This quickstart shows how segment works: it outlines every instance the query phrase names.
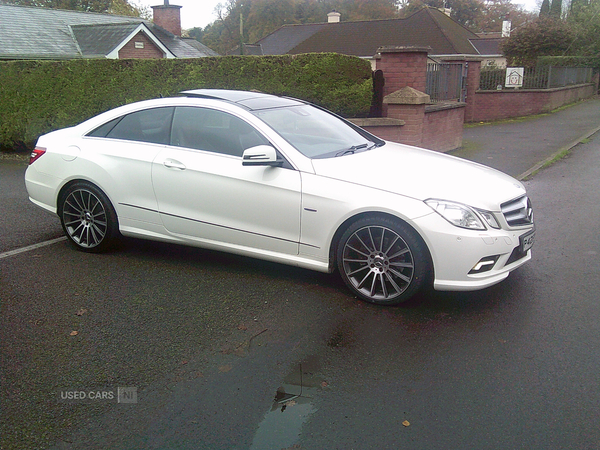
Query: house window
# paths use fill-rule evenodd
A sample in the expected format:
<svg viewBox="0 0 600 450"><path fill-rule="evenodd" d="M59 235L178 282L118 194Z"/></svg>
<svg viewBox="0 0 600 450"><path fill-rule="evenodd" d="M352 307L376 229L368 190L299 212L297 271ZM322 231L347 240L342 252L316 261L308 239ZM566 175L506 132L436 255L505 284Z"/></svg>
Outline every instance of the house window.
<svg viewBox="0 0 600 450"><path fill-rule="evenodd" d="M135 42L134 45L136 49L144 49L144 42Z"/></svg>

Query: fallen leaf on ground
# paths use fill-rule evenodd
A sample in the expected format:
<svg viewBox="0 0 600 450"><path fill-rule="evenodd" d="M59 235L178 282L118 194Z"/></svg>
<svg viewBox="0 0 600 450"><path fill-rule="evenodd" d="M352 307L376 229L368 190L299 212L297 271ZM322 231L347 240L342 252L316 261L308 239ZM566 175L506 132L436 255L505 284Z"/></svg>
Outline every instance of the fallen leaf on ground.
<svg viewBox="0 0 600 450"><path fill-rule="evenodd" d="M81 308L75 313L77 316L81 316L85 314L88 310L83 308Z"/></svg>
<svg viewBox="0 0 600 450"><path fill-rule="evenodd" d="M70 336L74 336L78 335L78 331L74 331L76 330L70 332Z"/></svg>
<svg viewBox="0 0 600 450"><path fill-rule="evenodd" d="M410 426L410 422L408 420L404 420L402 423L402 425L406 427Z"/></svg>
<svg viewBox="0 0 600 450"><path fill-rule="evenodd" d="M228 365L220 366L218 370L222 373L229 372L232 368L233 367L229 364L226 364Z"/></svg>

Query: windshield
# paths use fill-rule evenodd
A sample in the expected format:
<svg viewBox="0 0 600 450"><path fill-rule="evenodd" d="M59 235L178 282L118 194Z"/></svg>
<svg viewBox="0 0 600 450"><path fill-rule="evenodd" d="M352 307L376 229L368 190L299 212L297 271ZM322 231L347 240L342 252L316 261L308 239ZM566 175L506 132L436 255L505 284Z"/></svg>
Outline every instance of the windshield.
<svg viewBox="0 0 600 450"><path fill-rule="evenodd" d="M325 158L350 154L372 148L375 144L343 121L329 113L309 105L287 107L254 111L253 113L277 132L299 151L309 158Z"/></svg>

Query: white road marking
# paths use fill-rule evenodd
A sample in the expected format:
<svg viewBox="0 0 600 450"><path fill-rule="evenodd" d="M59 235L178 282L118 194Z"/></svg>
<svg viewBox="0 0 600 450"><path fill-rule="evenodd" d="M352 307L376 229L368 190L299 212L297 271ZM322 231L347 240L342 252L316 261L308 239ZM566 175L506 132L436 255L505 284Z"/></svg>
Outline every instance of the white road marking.
<svg viewBox="0 0 600 450"><path fill-rule="evenodd" d="M0 259L12 256L26 252L34 250L60 242L66 240L67 238L63 236L63 237L58 238L46 241L36 244L2 253L0 253Z"/></svg>

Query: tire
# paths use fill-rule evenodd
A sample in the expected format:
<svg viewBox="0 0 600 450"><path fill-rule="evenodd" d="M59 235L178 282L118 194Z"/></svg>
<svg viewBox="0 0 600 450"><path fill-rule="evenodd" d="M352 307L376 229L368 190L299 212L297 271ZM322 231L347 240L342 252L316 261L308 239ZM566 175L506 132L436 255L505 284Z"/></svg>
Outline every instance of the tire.
<svg viewBox="0 0 600 450"><path fill-rule="evenodd" d="M372 303L383 305L395 305L406 301L421 289L429 278L430 265L427 250L423 242L414 230L401 221L385 217L364 217L351 224L342 235L337 247L337 264L341 277L345 283L359 298Z"/></svg>
<svg viewBox="0 0 600 450"><path fill-rule="evenodd" d="M87 182L77 182L67 188L68 189L59 197L59 215L63 229L70 242L78 249L87 252L99 253L107 250L113 245L119 235L117 215L111 203L105 194L95 186Z"/></svg>

